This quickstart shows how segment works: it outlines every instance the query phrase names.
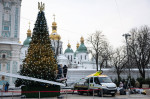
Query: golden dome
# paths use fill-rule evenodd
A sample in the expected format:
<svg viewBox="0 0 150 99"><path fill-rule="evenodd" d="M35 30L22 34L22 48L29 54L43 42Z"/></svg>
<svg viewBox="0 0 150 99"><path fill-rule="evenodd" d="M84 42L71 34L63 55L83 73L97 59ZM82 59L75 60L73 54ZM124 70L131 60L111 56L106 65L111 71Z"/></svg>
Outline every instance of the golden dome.
<svg viewBox="0 0 150 99"><path fill-rule="evenodd" d="M49 36L51 40L60 40L61 38L59 34L55 33L51 33L51 35Z"/></svg>
<svg viewBox="0 0 150 99"><path fill-rule="evenodd" d="M56 26L57 24L58 23L54 22L53 21L52 26Z"/></svg>
<svg viewBox="0 0 150 99"><path fill-rule="evenodd" d="M69 42L67 46L70 48L71 46Z"/></svg>
<svg viewBox="0 0 150 99"><path fill-rule="evenodd" d="M76 46L78 50L79 47L79 43L78 42Z"/></svg>
<svg viewBox="0 0 150 99"><path fill-rule="evenodd" d="M81 44L82 43L84 43L84 38L82 36L80 39Z"/></svg>
<svg viewBox="0 0 150 99"><path fill-rule="evenodd" d="M56 30L52 30L52 33L56 33L57 31Z"/></svg>
<svg viewBox="0 0 150 99"><path fill-rule="evenodd" d="M31 30L29 29L28 28L27 33L31 33Z"/></svg>
<svg viewBox="0 0 150 99"><path fill-rule="evenodd" d="M27 37L31 37L31 33L30 26L30 21L29 23L29 29L27 31Z"/></svg>
<svg viewBox="0 0 150 99"><path fill-rule="evenodd" d="M27 36L30 37L31 37L31 30L29 28L27 31Z"/></svg>
<svg viewBox="0 0 150 99"><path fill-rule="evenodd" d="M55 21L55 15L53 15L54 17L54 22L52 24L52 32L49 37L51 40L60 40L61 38L62 37L58 34L57 33L57 23Z"/></svg>

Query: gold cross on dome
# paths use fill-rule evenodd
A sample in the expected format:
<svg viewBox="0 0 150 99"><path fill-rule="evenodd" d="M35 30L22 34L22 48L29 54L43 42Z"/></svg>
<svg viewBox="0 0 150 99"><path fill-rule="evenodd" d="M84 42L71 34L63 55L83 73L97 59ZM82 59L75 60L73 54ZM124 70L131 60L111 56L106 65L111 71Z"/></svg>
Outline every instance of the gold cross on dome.
<svg viewBox="0 0 150 99"><path fill-rule="evenodd" d="M55 21L55 14L53 14L54 18L54 23Z"/></svg>
<svg viewBox="0 0 150 99"><path fill-rule="evenodd" d="M30 20L28 24L29 24L29 30L30 28L30 23L31 25Z"/></svg>

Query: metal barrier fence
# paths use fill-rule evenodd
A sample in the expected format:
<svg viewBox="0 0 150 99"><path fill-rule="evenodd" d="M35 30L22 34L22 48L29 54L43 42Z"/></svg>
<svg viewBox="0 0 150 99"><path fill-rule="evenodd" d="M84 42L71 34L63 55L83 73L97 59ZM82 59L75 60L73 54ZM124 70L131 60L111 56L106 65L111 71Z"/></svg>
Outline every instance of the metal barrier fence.
<svg viewBox="0 0 150 99"><path fill-rule="evenodd" d="M1 99L3 99L3 96L6 96L3 94L8 93L10 94L8 95L12 97L12 99L13 99L13 98L16 92L17 93L39 93L39 99L41 98L40 95L42 92L59 92L65 94L66 98L67 99L68 93L69 95L71 91L73 95L75 91L76 93L76 91L79 92L87 92L87 95L89 91L90 93L92 90L93 95L93 99L95 98L95 92L96 90L100 90L101 89L93 89L91 90L68 90L54 91L10 91L4 92L6 91L0 91ZM150 91L150 88L130 88L133 89L149 89ZM130 93L129 93L125 95L129 95L127 96L130 97ZM27 98L25 96L22 97ZM63 98L61 97L60 97L61 99ZM102 91L104 90L101 90L101 92ZM102 93L103 93L104 92L102 92ZM102 96L103 98L103 95Z"/></svg>

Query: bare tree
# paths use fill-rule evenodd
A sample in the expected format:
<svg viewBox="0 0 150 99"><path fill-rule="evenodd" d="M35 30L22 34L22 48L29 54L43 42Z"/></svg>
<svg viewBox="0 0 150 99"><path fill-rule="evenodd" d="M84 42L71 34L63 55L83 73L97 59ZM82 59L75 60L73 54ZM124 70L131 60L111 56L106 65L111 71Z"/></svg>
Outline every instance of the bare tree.
<svg viewBox="0 0 150 99"><path fill-rule="evenodd" d="M101 66L104 64L104 60L105 62L108 58L108 56L106 55L108 55L107 51L109 50L107 50L108 46L108 42L107 44L105 37L104 39L104 34L103 36L101 31L96 31L96 32L90 35L89 36L87 40L87 44L88 43L90 47L89 52L93 55L91 56L95 59L96 63L96 67L98 72L98 65L100 62L100 68L101 70Z"/></svg>
<svg viewBox="0 0 150 99"><path fill-rule="evenodd" d="M117 48L114 52L111 59L112 65L114 68L117 75L118 81L119 83L121 79L120 74L123 72L127 62L127 58L126 51L124 47L119 47L121 48Z"/></svg>
<svg viewBox="0 0 150 99"><path fill-rule="evenodd" d="M143 26L139 29L135 28L131 30L131 39L129 41L129 58L133 61L130 61L130 64L133 66L137 67L139 70L139 74L140 72L141 77L145 78L145 67L146 69L149 64L150 58L150 28L147 26Z"/></svg>
<svg viewBox="0 0 150 99"><path fill-rule="evenodd" d="M102 44L102 49L98 51L100 52L99 59L100 69L101 71L102 67L104 68L105 66L105 68L109 67L108 61L109 62L110 62L112 53L111 49L113 49L109 46L108 42L104 41Z"/></svg>

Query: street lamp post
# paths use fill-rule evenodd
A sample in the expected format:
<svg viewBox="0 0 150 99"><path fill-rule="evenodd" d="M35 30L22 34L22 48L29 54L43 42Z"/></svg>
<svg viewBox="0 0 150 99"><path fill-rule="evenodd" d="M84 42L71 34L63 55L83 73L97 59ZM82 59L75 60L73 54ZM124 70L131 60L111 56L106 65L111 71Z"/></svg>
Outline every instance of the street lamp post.
<svg viewBox="0 0 150 99"><path fill-rule="evenodd" d="M126 33L122 35L124 36L126 41L126 45L127 47L126 46L127 50L127 60L129 72L129 88L131 88L131 83L130 82L131 78L130 80L131 75L130 71L129 60L128 47L128 37L131 36L129 33Z"/></svg>

